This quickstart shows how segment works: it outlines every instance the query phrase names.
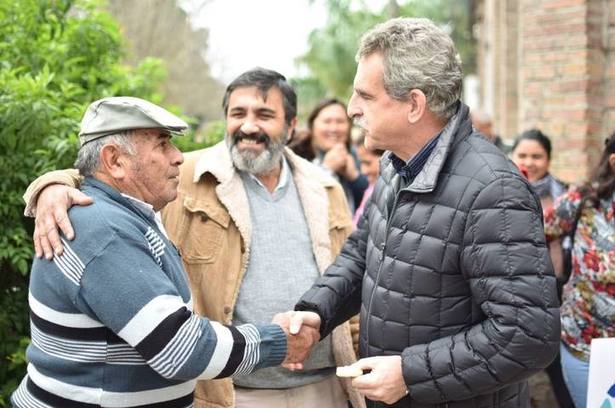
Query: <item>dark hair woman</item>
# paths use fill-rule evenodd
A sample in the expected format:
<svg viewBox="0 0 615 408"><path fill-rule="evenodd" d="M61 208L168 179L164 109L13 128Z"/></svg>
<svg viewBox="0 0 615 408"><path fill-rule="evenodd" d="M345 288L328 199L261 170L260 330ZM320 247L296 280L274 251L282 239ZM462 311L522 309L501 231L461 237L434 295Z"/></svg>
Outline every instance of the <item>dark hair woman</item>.
<svg viewBox="0 0 615 408"><path fill-rule="evenodd" d="M518 167L524 171L535 192L540 198L544 213L551 208L556 198L566 191L566 185L557 179L548 172L551 159L552 146L549 137L537 129L531 129L524 132L515 139L512 149L512 160ZM553 389L560 407L568 407L572 405L571 397L563 378L559 355L546 369ZM558 281L558 292L560 296L565 278L562 245L568 249L571 240L567 238L563 243L558 240L550 242L550 255Z"/></svg>
<svg viewBox="0 0 615 408"><path fill-rule="evenodd" d="M355 152L351 145L350 135L351 129L351 121L346 112L346 105L338 99L330 98L321 101L314 107L306 121L310 136L302 142L290 146L297 154L319 165L336 177L344 189L349 204L349 208L353 213L358 206L368 185L368 179L359 172L359 163Z"/></svg>
<svg viewBox="0 0 615 408"><path fill-rule="evenodd" d="M573 229L578 215L572 251L572 269L570 278L564 287L561 311L562 333L561 359L564 377L577 408L585 407L587 391L590 346L592 338L615 337L615 145L615 132L605 141L605 147L598 165L589 182L579 187L573 186L565 193L545 215L545 231L548 240L560 239L570 233Z"/></svg>
<svg viewBox="0 0 615 408"><path fill-rule="evenodd" d="M522 133L514 142L512 149L512 159L515 164L526 171L528 179L537 195L539 196L544 209L550 207L557 197L565 192L566 188L565 184L551 175L549 172L549 168L551 157L551 142L547 135L537 129L531 129Z"/></svg>

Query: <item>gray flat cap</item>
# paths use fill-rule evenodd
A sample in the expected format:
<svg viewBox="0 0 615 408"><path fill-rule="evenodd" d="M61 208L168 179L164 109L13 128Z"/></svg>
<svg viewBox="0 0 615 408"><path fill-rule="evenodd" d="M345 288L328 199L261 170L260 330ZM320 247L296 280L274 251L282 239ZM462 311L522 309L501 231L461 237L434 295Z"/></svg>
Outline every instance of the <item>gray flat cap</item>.
<svg viewBox="0 0 615 408"><path fill-rule="evenodd" d="M93 140L125 130L158 128L166 130L172 133L180 134L189 127L186 122L164 109L150 102L134 97L108 97L96 101L89 105L82 120L79 135L81 145Z"/></svg>

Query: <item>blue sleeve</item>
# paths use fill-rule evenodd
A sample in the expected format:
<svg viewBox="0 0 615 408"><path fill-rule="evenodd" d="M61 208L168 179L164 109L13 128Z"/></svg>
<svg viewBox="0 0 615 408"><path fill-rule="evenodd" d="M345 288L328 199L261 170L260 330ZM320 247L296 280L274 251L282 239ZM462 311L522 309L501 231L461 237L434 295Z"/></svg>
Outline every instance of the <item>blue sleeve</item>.
<svg viewBox="0 0 615 408"><path fill-rule="evenodd" d="M278 325L259 326L245 325L235 327L223 325L192 313L191 302L183 300L178 285L186 283L180 279L173 279L163 271L150 251L145 240L129 240L117 238L109 240L96 257L84 265L75 251L68 245L59 260L75 276L80 286L77 300L123 340L136 349L151 367L164 377L179 380L221 378L240 373L248 373L256 369L280 364L286 355L286 336Z"/></svg>

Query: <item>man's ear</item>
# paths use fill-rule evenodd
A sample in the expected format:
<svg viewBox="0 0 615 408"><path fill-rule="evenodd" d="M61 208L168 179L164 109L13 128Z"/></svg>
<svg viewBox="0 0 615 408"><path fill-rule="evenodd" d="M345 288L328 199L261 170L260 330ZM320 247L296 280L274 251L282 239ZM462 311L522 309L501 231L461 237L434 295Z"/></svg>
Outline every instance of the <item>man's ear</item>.
<svg viewBox="0 0 615 408"><path fill-rule="evenodd" d="M121 180L126 176L126 172L130 163L130 161L127 156L120 147L111 143L103 146L100 152L100 165L103 170L114 179Z"/></svg>
<svg viewBox="0 0 615 408"><path fill-rule="evenodd" d="M615 172L615 153L611 153L608 157L609 167L610 165L611 171Z"/></svg>
<svg viewBox="0 0 615 408"><path fill-rule="evenodd" d="M412 89L409 93L407 102L408 106L407 117L408 122L412 124L416 124L424 115L427 108L427 103L425 94L421 90L417 89Z"/></svg>
<svg viewBox="0 0 615 408"><path fill-rule="evenodd" d="M288 142L289 142L293 139L297 122L297 118L295 116L293 119L292 118L288 127Z"/></svg>

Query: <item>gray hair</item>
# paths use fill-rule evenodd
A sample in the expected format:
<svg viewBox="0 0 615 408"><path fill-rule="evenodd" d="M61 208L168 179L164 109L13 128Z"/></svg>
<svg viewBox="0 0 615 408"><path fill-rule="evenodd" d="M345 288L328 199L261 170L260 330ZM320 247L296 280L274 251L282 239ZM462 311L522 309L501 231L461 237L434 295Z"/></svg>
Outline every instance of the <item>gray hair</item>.
<svg viewBox="0 0 615 408"><path fill-rule="evenodd" d="M74 164L75 167L83 177L92 176L99 169L100 163L100 153L103 147L108 144L115 144L126 153L133 156L135 153L134 145L131 138L133 131L121 131L123 132L102 137L88 142L82 145L78 152L77 158Z"/></svg>
<svg viewBox="0 0 615 408"><path fill-rule="evenodd" d="M461 62L451 37L426 18L396 18L377 25L363 36L356 56L356 60L374 53L382 53L384 66L383 82L386 92L393 98L399 100L407 100L408 94L412 89L419 89L426 95L428 107L437 116L448 119L455 113L461 93L462 81Z"/></svg>

